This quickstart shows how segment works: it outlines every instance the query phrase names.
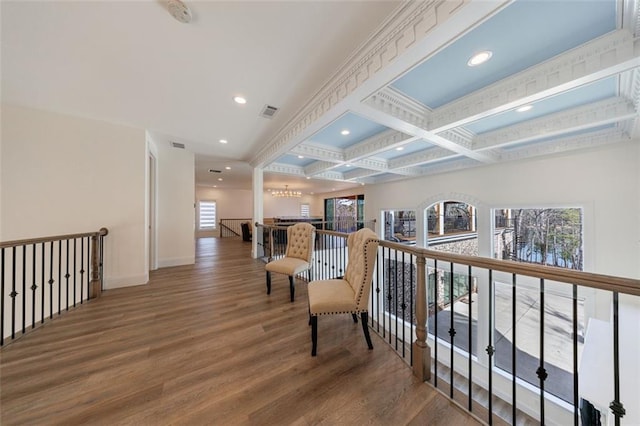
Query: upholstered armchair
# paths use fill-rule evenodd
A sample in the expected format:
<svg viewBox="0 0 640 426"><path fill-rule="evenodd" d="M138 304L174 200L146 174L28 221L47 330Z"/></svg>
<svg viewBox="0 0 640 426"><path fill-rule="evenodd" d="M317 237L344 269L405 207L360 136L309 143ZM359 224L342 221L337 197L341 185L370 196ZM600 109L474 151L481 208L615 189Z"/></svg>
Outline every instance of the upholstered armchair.
<svg viewBox="0 0 640 426"><path fill-rule="evenodd" d="M318 316L337 314L352 314L354 321L357 322L357 314L360 314L363 331L369 349L373 349L368 327L368 304L372 279L376 261L379 242L377 235L371 230L366 227L349 235L347 239L348 255L348 261L344 277L339 279L321 280L309 282L308 290L310 323L312 329L312 356L316 356Z"/></svg>
<svg viewBox="0 0 640 426"><path fill-rule="evenodd" d="M311 261L315 239L315 227L308 223L301 222L287 228L287 245L284 257L267 263L266 268L266 278L267 294L271 294L271 272L284 274L289 276L291 302L294 302L294 280L296 275L306 271L309 273L309 282L311 278L310 273Z"/></svg>

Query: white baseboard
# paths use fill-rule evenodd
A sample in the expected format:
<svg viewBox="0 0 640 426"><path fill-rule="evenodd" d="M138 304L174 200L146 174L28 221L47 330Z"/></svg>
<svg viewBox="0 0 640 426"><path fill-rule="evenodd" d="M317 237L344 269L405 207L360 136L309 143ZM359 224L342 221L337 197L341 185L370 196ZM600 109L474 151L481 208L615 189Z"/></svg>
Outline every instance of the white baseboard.
<svg viewBox="0 0 640 426"><path fill-rule="evenodd" d="M144 275L124 277L104 277L104 288L105 290L118 288L135 286L148 284L149 278L149 274L144 274Z"/></svg>
<svg viewBox="0 0 640 426"><path fill-rule="evenodd" d="M190 257L173 258L159 259L157 264L158 268L163 268L167 267L187 265L191 265L195 263L195 256L188 256Z"/></svg>

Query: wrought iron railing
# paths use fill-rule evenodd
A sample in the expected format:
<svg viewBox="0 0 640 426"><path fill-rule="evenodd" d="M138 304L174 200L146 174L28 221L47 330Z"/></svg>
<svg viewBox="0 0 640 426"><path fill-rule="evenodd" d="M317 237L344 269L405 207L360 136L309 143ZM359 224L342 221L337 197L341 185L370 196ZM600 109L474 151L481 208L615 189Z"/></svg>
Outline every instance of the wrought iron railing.
<svg viewBox="0 0 640 426"><path fill-rule="evenodd" d="M220 237L233 237L242 236L242 223L251 223L251 219L250 218L246 219L220 219L219 225L220 229Z"/></svg>
<svg viewBox="0 0 640 426"><path fill-rule="evenodd" d="M370 300L370 326L411 366L418 377L431 383L474 414L492 425L497 415L513 425L531 420L546 424L580 424L581 408L589 403L589 386L594 383L609 382L612 390L606 402L590 400L596 408L617 426L640 392L640 383L635 382L633 391L621 394L620 377L633 366L620 363L619 343L621 338L633 339L633 336L620 336L620 299L625 297L626 305L640 305L640 280L588 273L568 269L447 253L381 240ZM347 263L346 234L318 229L313 258L312 280L342 277ZM590 324L604 323L611 334L606 341L589 342L585 305L609 306L611 322L606 315L592 316ZM287 243L273 244L274 235L287 229L258 225L261 235L271 237L267 259L282 255ZM590 368L586 360L601 357L605 353L610 357L613 371L609 374L602 373L603 368ZM638 359L640 353L627 354L627 359ZM305 280L306 273L298 278Z"/></svg>
<svg viewBox="0 0 640 426"><path fill-rule="evenodd" d="M103 284L103 270L104 238L108 233L106 227L97 232L74 234L4 242L0 242L0 346L16 338L57 315L89 300L100 296Z"/></svg>

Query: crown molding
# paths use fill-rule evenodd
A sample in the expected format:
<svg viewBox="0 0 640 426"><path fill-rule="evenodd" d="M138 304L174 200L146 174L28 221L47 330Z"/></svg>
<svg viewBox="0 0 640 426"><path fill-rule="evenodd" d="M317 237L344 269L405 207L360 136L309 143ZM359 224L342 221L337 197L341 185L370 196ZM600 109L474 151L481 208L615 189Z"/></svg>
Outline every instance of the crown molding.
<svg viewBox="0 0 640 426"><path fill-rule="evenodd" d="M585 135L581 135L557 139L536 144L524 147L516 147L512 149L502 149L502 158L506 161L512 161L525 159L540 156L549 155L591 148L630 140L630 138L623 130L616 128L603 130Z"/></svg>
<svg viewBox="0 0 640 426"><path fill-rule="evenodd" d="M457 154L449 150L439 147L435 147L415 153L408 154L389 161L389 166L391 170L395 170L401 168L416 166L426 164L430 162L438 161L446 158L456 156Z"/></svg>
<svg viewBox="0 0 640 426"><path fill-rule="evenodd" d="M291 153L304 156L304 157L322 161L327 161L335 163L341 163L346 161L344 153L342 149L307 143L303 143L294 147L291 151Z"/></svg>
<svg viewBox="0 0 640 426"><path fill-rule="evenodd" d="M637 116L635 109L629 100L619 97L615 97L587 105L525 122L480 135L474 139L474 148L480 150L518 144L538 139L550 137L573 131L591 128L627 119Z"/></svg>
<svg viewBox="0 0 640 426"><path fill-rule="evenodd" d="M304 172L306 176L314 176L318 174L322 173L340 165L333 162L325 161L316 161L304 167Z"/></svg>
<svg viewBox="0 0 640 426"><path fill-rule="evenodd" d="M292 165L280 163L272 163L263 169L264 172L269 172L283 174L293 175L301 177L305 177L305 174L303 168L299 166Z"/></svg>
<svg viewBox="0 0 640 426"><path fill-rule="evenodd" d="M575 87L614 75L622 71L640 66L640 41L634 39L628 30L618 30L569 51L541 64L537 65L441 107L433 111L428 118L428 129L437 133L467 124L471 122L527 104Z"/></svg>
<svg viewBox="0 0 640 426"><path fill-rule="evenodd" d="M371 156L406 144L416 139L416 138L401 132L390 129L378 134L344 150L345 161L353 162L362 158Z"/></svg>

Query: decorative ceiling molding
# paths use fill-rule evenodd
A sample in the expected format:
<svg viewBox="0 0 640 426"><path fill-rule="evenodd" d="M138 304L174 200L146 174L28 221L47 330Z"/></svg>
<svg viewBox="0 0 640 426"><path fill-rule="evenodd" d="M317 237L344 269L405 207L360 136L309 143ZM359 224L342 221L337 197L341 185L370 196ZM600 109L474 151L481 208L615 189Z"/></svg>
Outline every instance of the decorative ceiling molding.
<svg viewBox="0 0 640 426"><path fill-rule="evenodd" d="M361 158L368 157L393 148L404 145L416 139L416 138L398 131L389 129L359 143L345 149L344 152L345 161L350 161L352 162Z"/></svg>
<svg viewBox="0 0 640 426"><path fill-rule="evenodd" d="M502 150L502 158L508 161L519 160L538 156L549 155L581 149L591 148L630 140L629 136L620 129L614 128L612 129L606 129L586 135L580 135L572 137L562 138L533 145L514 149Z"/></svg>
<svg viewBox="0 0 640 426"><path fill-rule="evenodd" d="M314 179L321 179L330 180L341 181L345 181L344 175L342 173L334 171L328 171L313 176Z"/></svg>
<svg viewBox="0 0 640 426"><path fill-rule="evenodd" d="M432 175L447 172L454 171L458 171L464 169L475 167L483 165L483 163L477 161L470 158L465 158L463 157L457 160L434 164L422 169L422 175Z"/></svg>
<svg viewBox="0 0 640 426"><path fill-rule="evenodd" d="M638 114L634 119L624 122L623 125L630 137L635 138L640 138L640 69L637 68L621 74L619 81L620 95L630 100L633 104L635 109Z"/></svg>
<svg viewBox="0 0 640 426"><path fill-rule="evenodd" d="M625 70L640 66L640 41L634 41L632 34L626 30L618 30L569 51L541 64L530 68L437 109L430 113L428 129L437 133L467 124L471 122L527 104L575 87L611 76Z"/></svg>
<svg viewBox="0 0 640 426"><path fill-rule="evenodd" d="M264 172L269 172L283 174L293 175L301 177L305 177L305 174L303 168L299 166L292 165L280 163L273 163L264 168Z"/></svg>
<svg viewBox="0 0 640 426"><path fill-rule="evenodd" d="M335 163L326 161L316 161L304 167L304 172L306 176L314 176L329 170L340 165Z"/></svg>
<svg viewBox="0 0 640 426"><path fill-rule="evenodd" d="M390 169L395 170L399 168L415 166L426 164L430 162L439 161L446 158L456 156L457 154L444 148L436 147L437 148L432 148L415 153L409 154L389 161L389 165Z"/></svg>
<svg viewBox="0 0 640 426"><path fill-rule="evenodd" d="M472 147L472 141L475 136L473 133L463 128L458 128L445 131L438 135L441 136L457 144L466 148L471 149Z"/></svg>
<svg viewBox="0 0 640 426"><path fill-rule="evenodd" d="M474 147L479 150L517 144L537 139L552 137L558 134L600 126L631 118L637 115L635 109L629 100L619 97L615 97L587 105L525 122L480 135L474 141Z"/></svg>
<svg viewBox="0 0 640 426"><path fill-rule="evenodd" d="M381 173L378 171L366 169L354 169L343 174L345 179L348 180L352 180L361 179L367 177L374 176Z"/></svg>
<svg viewBox="0 0 640 426"><path fill-rule="evenodd" d="M379 91L364 101L364 103L382 112L421 128L427 129L426 117L432 111L423 105L388 86Z"/></svg>
<svg viewBox="0 0 640 426"><path fill-rule="evenodd" d="M307 143L303 143L294 147L291 151L294 154L301 155L305 157L322 161L328 161L336 163L341 163L345 161L345 156L343 150L336 148Z"/></svg>
<svg viewBox="0 0 640 426"><path fill-rule="evenodd" d="M334 107L375 74L386 67L419 41L440 26L452 16L459 12L467 2L466 0L430 1L404 2L378 32L351 58L347 62L330 80L290 121L275 137L268 141L267 145L249 162L252 166L259 167L277 158L295 145L297 139L309 126Z"/></svg>

